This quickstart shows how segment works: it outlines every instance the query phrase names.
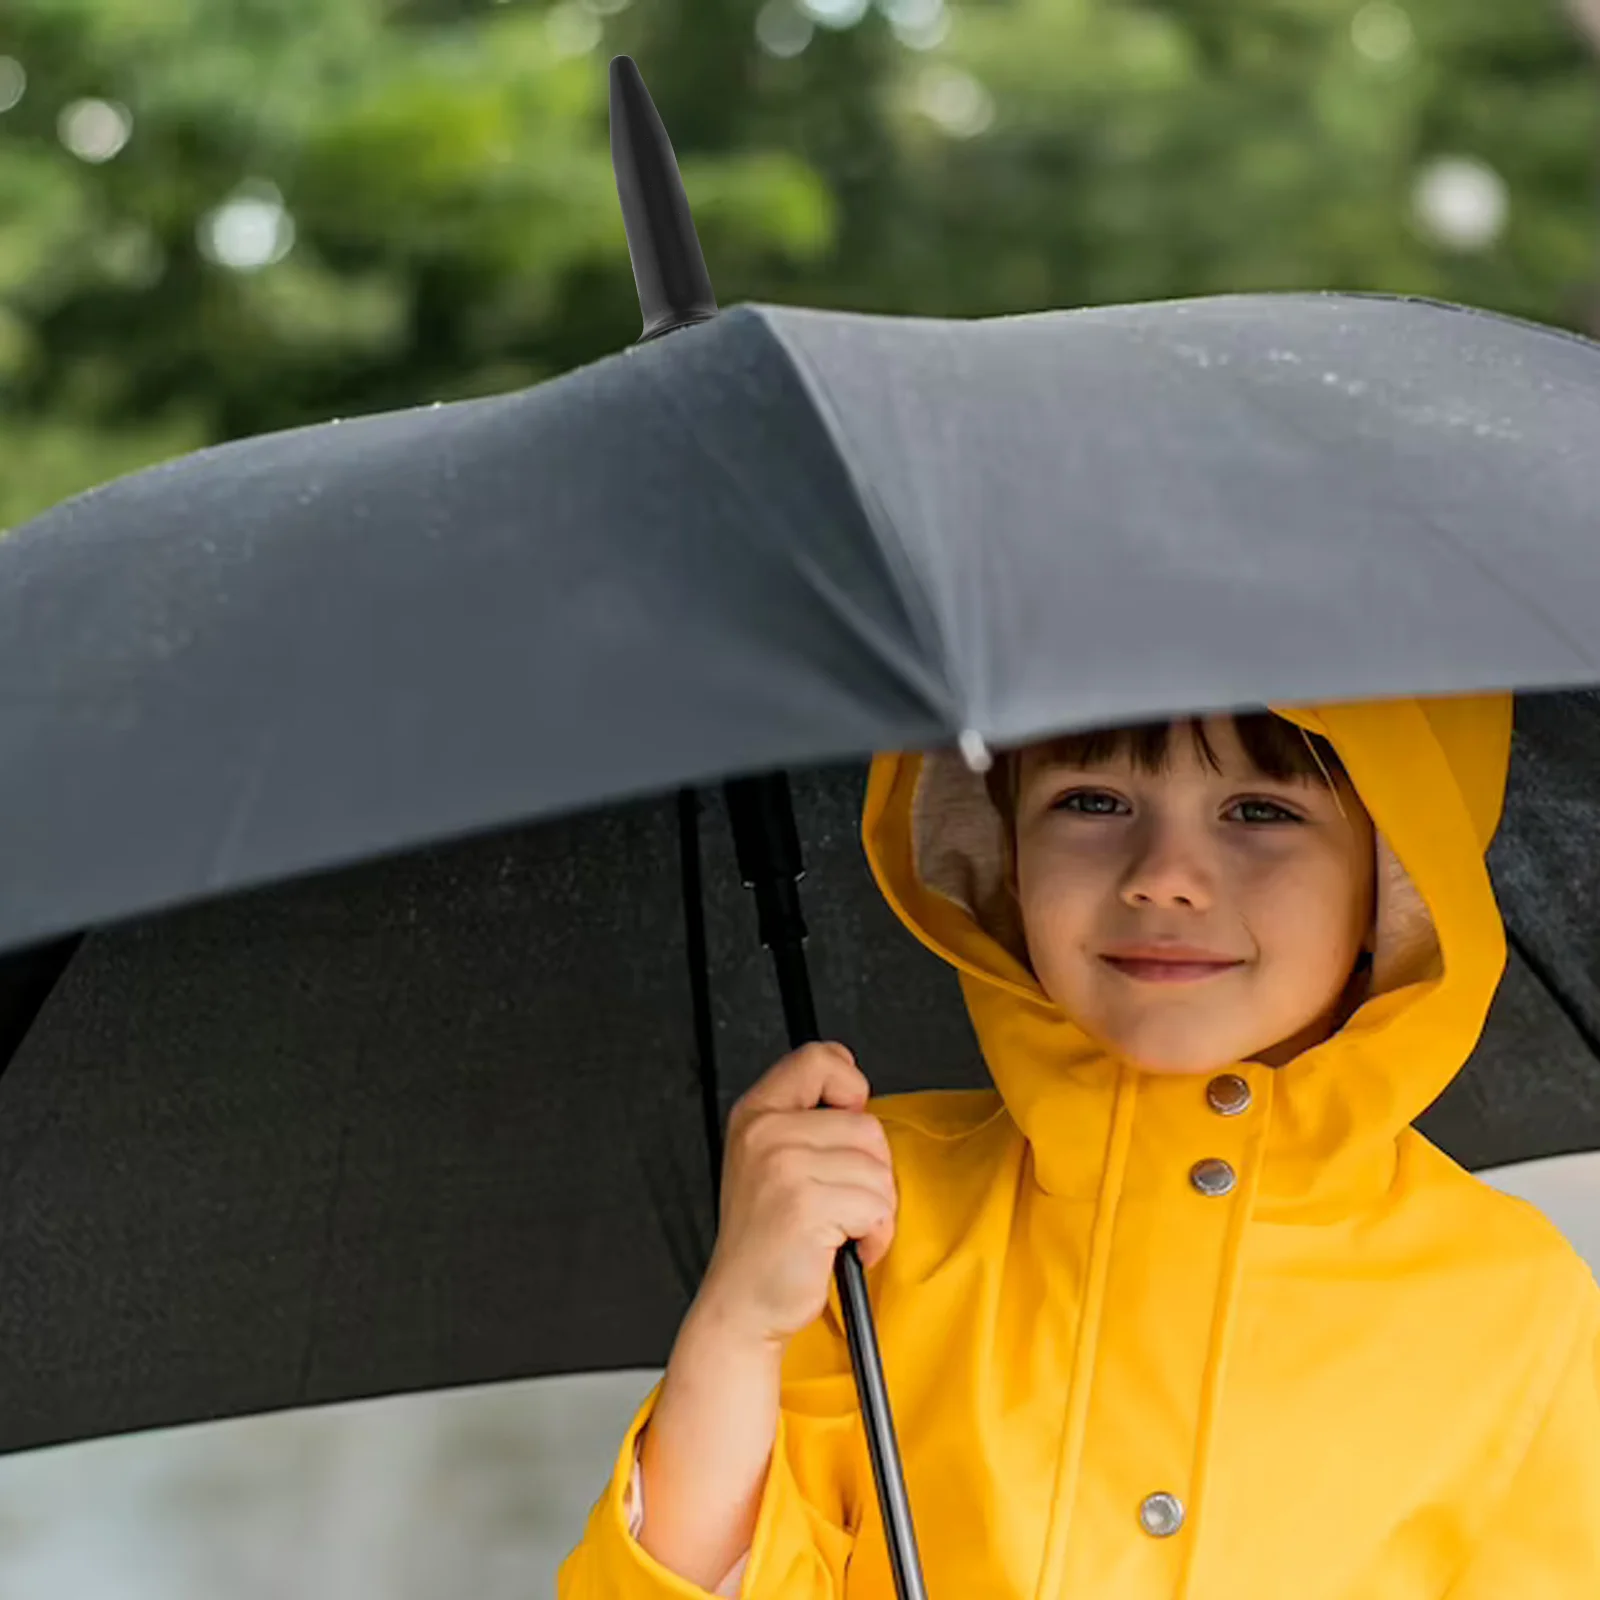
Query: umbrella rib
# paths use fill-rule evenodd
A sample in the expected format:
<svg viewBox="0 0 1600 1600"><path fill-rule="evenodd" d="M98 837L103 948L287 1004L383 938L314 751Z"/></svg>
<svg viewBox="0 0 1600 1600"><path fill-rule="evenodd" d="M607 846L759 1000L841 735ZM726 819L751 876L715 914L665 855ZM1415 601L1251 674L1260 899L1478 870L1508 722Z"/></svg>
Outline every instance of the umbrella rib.
<svg viewBox="0 0 1600 1600"><path fill-rule="evenodd" d="M952 697L948 674L942 671L948 659L937 606L873 485L857 475L844 442L849 434L825 380L801 347L785 337L764 314L761 319L763 328L785 355L798 382L808 395L841 470L852 485L869 524L877 536L877 545L896 580L896 590L906 610L908 625L930 659L939 661L942 675L939 686L949 704Z"/></svg>
<svg viewBox="0 0 1600 1600"><path fill-rule="evenodd" d="M877 538L872 542L890 570L891 586L902 607L911 637L922 646L923 656L893 650L843 587L802 548L788 541L779 545L780 554L860 646L883 666L912 700L942 722L950 721L954 696L942 670L937 676L924 669L924 660L945 661L934 615L915 578L914 571L884 517L871 515L868 506L877 499L853 472L826 412L832 408L800 369L790 348L768 330L812 401L830 449ZM697 418L657 373L648 375L663 402L678 414L697 447L752 509L743 526L760 530L768 501L698 424Z"/></svg>

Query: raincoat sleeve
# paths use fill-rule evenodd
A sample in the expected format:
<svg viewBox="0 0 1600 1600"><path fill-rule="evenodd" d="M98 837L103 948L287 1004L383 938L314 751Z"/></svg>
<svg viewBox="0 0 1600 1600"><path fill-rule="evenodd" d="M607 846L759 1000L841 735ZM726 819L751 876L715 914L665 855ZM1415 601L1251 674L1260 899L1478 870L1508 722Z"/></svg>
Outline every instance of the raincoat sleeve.
<svg viewBox="0 0 1600 1600"><path fill-rule="evenodd" d="M1575 1354L1569 1358L1550 1404L1543 1412L1524 1456L1488 1519L1480 1544L1443 1600L1576 1600L1600 1595L1600 1286L1595 1287Z"/></svg>
<svg viewBox="0 0 1600 1600"><path fill-rule="evenodd" d="M743 1600L843 1600L846 1567L860 1520L863 1444L848 1356L834 1308L794 1341L786 1355L774 1448L744 1569L729 1575ZM714 1600L714 1592L699 1588L656 1561L639 1545L630 1528L630 1495L639 1437L653 1412L660 1390L659 1383L639 1409L622 1442L609 1484L590 1514L582 1539L563 1564L557 1576L557 1600Z"/></svg>
<svg viewBox="0 0 1600 1600"><path fill-rule="evenodd" d="M640 1446L642 1434L636 1437L631 1479L624 1501L628 1533L636 1539L642 1526L644 1513ZM749 1550L745 1549L712 1592L721 1600L737 1600L738 1584L748 1560Z"/></svg>

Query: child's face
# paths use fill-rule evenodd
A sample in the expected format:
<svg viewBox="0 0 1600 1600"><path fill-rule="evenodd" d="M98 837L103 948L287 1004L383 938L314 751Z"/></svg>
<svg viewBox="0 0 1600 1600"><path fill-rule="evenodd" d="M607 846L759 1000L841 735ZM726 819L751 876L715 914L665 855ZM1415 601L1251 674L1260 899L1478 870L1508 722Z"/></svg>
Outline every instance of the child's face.
<svg viewBox="0 0 1600 1600"><path fill-rule="evenodd" d="M1364 807L1341 776L1337 794L1313 778L1273 781L1251 765L1229 717L1203 724L1222 772L1209 765L1182 724L1172 730L1167 771L1149 775L1137 769L1127 751L1094 770L1050 764L1042 747L1023 751L1017 789L1015 879L1032 965L1050 999L1103 1044L1151 1073L1199 1074L1249 1059L1279 1066L1347 1020L1353 965L1371 938L1374 897L1374 832ZM1191 946L1235 962L1179 977L1109 959L1121 948L1171 942Z"/></svg>

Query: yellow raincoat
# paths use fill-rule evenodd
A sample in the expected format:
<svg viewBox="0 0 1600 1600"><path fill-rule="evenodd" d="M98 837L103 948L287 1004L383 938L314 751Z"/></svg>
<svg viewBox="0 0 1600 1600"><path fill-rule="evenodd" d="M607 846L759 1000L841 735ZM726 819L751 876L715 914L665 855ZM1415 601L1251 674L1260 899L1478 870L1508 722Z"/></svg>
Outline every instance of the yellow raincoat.
<svg viewBox="0 0 1600 1600"><path fill-rule="evenodd" d="M1483 859L1501 812L1509 751L1510 701L1494 696L1285 711L1338 749L1379 830L1377 952L1371 996L1337 1035L1278 1070L1246 1062L1209 1077L1148 1076L1108 1056L1041 995L996 895L996 820L973 777L947 755L879 757L869 783L863 833L880 887L913 933L957 970L997 1092L926 1092L873 1101L890 1136L900 1194L897 1238L870 1283L928 1591L945 1600L1596 1600L1600 1595L1600 1286L1576 1251L1536 1209L1471 1177L1409 1126L1455 1075L1477 1040L1505 961L1504 933ZM836 1302L787 1351L778 1436L740 1592L751 1600L892 1600L893 1585ZM627 1532L623 1499L650 1396L622 1445L613 1479L558 1580L559 1600L687 1600L704 1594L647 1556Z"/></svg>

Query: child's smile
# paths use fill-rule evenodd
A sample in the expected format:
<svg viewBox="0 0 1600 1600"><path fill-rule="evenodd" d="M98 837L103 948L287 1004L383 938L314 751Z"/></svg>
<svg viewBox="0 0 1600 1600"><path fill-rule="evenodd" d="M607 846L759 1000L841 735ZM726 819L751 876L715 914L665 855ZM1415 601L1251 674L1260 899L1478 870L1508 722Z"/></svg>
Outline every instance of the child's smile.
<svg viewBox="0 0 1600 1600"><path fill-rule="evenodd" d="M1243 963L1237 961L1191 960L1173 958L1159 959L1102 954L1101 959L1114 970L1136 981L1150 983L1190 983L1215 978L1233 970Z"/></svg>

